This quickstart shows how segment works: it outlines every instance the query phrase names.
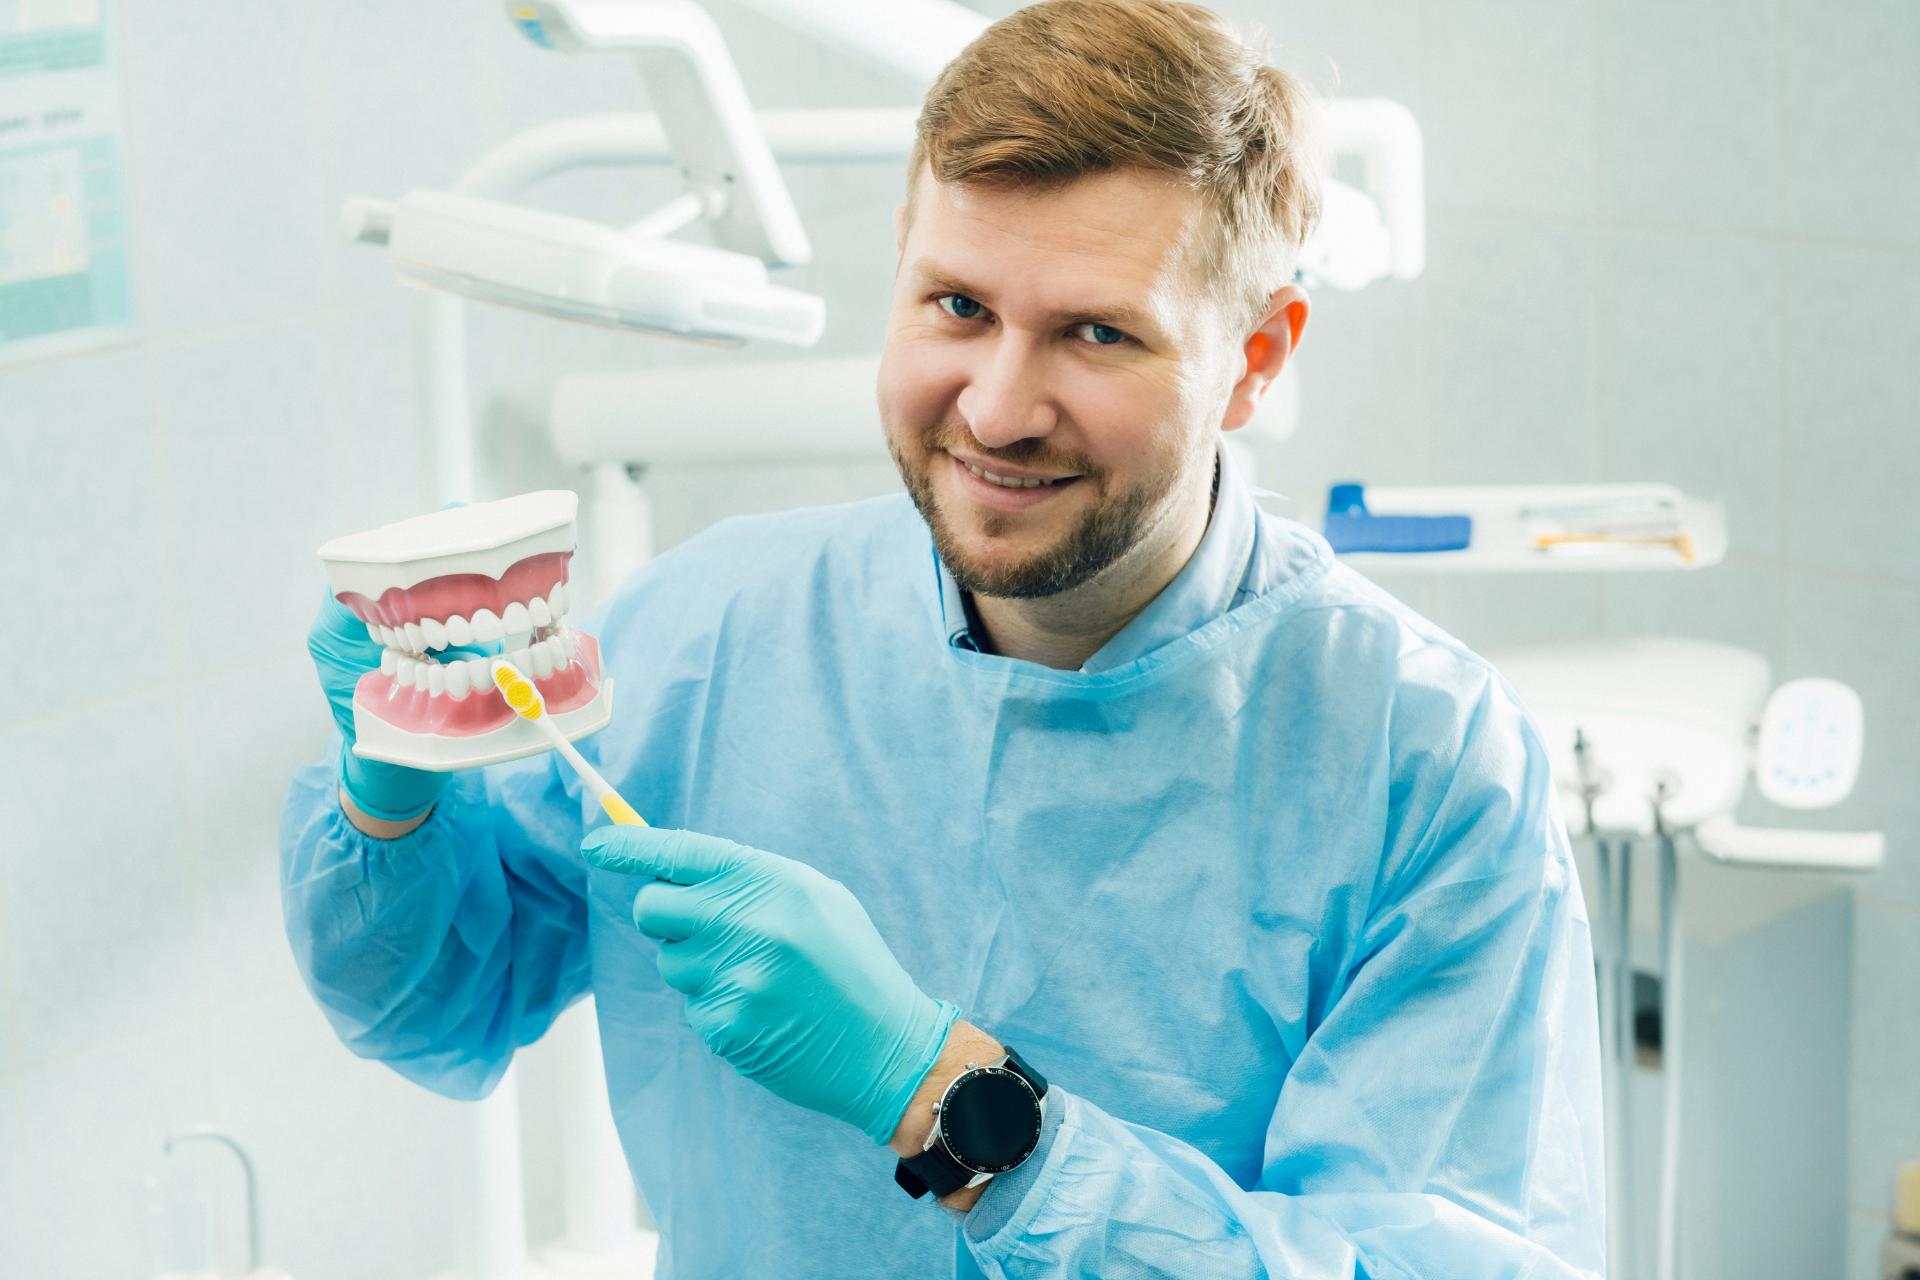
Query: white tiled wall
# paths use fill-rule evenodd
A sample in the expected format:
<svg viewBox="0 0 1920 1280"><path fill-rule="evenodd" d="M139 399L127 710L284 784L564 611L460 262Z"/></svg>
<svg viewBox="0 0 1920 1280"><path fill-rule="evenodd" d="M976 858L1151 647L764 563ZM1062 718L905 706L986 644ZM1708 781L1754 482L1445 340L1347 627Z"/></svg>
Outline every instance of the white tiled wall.
<svg viewBox="0 0 1920 1280"><path fill-rule="evenodd" d="M141 342L133 347L0 371L0 588L33 671L0 705L0 1275L51 1278L142 1274L141 1185L168 1130L211 1121L250 1141L262 1167L268 1253L305 1279L421 1275L446 1262L462 1113L339 1049L297 983L276 918L274 819L286 773L317 750L327 725L300 643L321 582L310 552L323 537L420 506L427 498L408 294L370 251L340 244L333 221L340 197L444 182L510 128L585 111L642 109L635 78L619 59L564 59L526 46L486 1L124 0L113 12L125 84ZM1855 682L1869 701L1870 751L1860 791L1835 821L1890 830L1892 864L1855 899L1851 1280L1869 1277L1893 1160L1920 1155L1920 858L1914 638L1919 632L1920 357L1920 10L1906 0L1585 0L1547 5L1516 0L1237 0L1222 7L1265 27L1285 63L1412 106L1427 130L1431 269L1419 283L1320 296L1300 364L1307 421L1298 439L1263 451L1264 480L1312 513L1328 481L1669 479L1726 497L1735 535L1726 566L1689 578L1393 583L1473 643L1655 628L1751 644L1782 677L1825 672ZM544 389L559 369L715 357L507 314L473 317L488 471L504 488L568 481L537 432ZM793 174L820 260L795 282L828 294L832 353L876 344L891 270L888 171ZM879 491L893 482L881 466L660 475L662 536L671 542L719 514ZM760 106L907 103L908 94L853 66L796 70L788 38L713 0ZM597 175L554 184L554 205L613 216L646 181Z"/></svg>

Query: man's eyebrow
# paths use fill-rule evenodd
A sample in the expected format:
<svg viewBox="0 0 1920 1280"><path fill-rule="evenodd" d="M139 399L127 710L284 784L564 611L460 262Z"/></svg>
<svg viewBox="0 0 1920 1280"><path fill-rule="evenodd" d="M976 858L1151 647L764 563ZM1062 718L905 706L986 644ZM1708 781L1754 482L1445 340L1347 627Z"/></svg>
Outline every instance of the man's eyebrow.
<svg viewBox="0 0 1920 1280"><path fill-rule="evenodd" d="M1132 303L1112 302L1081 307L1055 313L1050 319L1059 323L1078 323L1097 322L1136 332L1158 332L1159 327L1151 312ZM915 260L910 270L925 286L981 300L981 291L951 272L923 258Z"/></svg>

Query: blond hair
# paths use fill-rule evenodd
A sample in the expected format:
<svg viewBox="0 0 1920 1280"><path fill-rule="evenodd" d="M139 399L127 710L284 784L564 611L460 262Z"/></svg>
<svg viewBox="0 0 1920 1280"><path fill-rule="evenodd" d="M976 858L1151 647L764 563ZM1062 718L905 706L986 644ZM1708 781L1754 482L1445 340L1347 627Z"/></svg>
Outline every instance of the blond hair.
<svg viewBox="0 0 1920 1280"><path fill-rule="evenodd" d="M1177 0L1044 0L994 23L945 68L922 105L908 177L908 210L923 163L940 183L1057 188L1085 176L1130 166L1170 174L1201 195L1213 222L1198 257L1203 282L1222 291L1225 313L1244 335L1266 318L1272 292L1292 279L1300 249L1321 214L1319 156L1312 140L1312 97L1304 83L1271 66L1206 7Z"/></svg>

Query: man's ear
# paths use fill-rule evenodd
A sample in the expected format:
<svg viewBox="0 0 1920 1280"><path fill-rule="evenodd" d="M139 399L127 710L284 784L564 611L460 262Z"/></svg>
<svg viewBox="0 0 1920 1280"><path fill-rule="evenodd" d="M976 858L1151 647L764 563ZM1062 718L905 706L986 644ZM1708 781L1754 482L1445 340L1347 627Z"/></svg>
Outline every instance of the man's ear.
<svg viewBox="0 0 1920 1280"><path fill-rule="evenodd" d="M1223 431L1238 430L1252 420L1259 400L1271 383L1277 378L1300 341L1310 310L1308 296L1301 286L1289 284L1272 294L1268 316L1243 344L1244 372L1232 389L1221 425Z"/></svg>

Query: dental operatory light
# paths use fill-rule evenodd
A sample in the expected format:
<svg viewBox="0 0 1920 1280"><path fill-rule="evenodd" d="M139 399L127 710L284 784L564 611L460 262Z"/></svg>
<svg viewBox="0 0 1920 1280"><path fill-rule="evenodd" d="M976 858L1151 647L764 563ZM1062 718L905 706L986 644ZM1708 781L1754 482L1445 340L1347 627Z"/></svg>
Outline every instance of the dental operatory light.
<svg viewBox="0 0 1920 1280"><path fill-rule="evenodd" d="M824 302L816 296L769 283L768 268L805 264L811 247L724 42L709 16L690 0L538 0L505 6L518 29L542 48L564 51L623 51L637 62L686 190L659 210L625 229L465 194L420 190L392 202L355 198L343 208L343 227L353 239L386 244L395 273L410 283L574 321L708 342L769 341L804 347L817 343L824 326ZM693 222L703 225L714 244L700 245L665 238Z"/></svg>

